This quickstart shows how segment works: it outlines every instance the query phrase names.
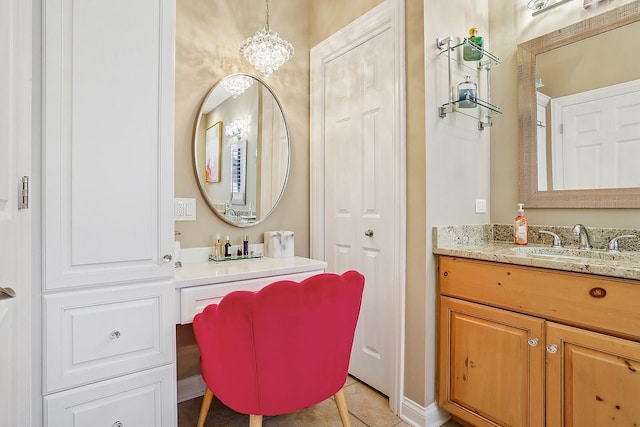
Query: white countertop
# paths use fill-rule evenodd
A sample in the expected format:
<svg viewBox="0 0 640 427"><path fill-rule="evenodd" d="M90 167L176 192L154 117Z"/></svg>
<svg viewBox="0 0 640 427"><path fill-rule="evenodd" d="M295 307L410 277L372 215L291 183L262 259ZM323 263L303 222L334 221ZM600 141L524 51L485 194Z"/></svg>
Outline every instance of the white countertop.
<svg viewBox="0 0 640 427"><path fill-rule="evenodd" d="M175 289L187 287L206 285L282 275L299 273L326 269L327 262L301 257L279 258L264 258L225 261L218 263L212 261L192 262L183 262L183 266L175 269Z"/></svg>

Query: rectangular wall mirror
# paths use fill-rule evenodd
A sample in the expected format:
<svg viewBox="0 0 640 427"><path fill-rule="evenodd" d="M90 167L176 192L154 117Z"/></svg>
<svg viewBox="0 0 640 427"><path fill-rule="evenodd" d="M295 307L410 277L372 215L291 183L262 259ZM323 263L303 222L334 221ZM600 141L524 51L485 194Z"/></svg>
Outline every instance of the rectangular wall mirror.
<svg viewBox="0 0 640 427"><path fill-rule="evenodd" d="M640 28L640 0L518 45L518 98L520 153L520 197L527 207L542 208L640 208L640 169L637 164L640 157L640 55L634 55Z"/></svg>

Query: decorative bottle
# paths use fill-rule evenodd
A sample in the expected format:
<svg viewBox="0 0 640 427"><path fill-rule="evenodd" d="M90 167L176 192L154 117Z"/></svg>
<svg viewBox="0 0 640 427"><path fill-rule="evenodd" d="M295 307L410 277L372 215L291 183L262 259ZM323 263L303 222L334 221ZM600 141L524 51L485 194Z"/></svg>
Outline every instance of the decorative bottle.
<svg viewBox="0 0 640 427"><path fill-rule="evenodd" d="M249 255L249 246L248 235L245 234L243 240L243 248L242 255L246 257L247 256Z"/></svg>
<svg viewBox="0 0 640 427"><path fill-rule="evenodd" d="M466 41L463 48L463 59L466 61L475 61L480 60L483 56L483 37L477 36L478 30L475 26L469 29L469 33L470 37Z"/></svg>
<svg viewBox="0 0 640 427"><path fill-rule="evenodd" d="M520 203L518 205L518 213L514 220L514 243L517 245L528 245L528 221L524 214L524 204Z"/></svg>
<svg viewBox="0 0 640 427"><path fill-rule="evenodd" d="M226 242L224 246L224 256L227 257L231 257L231 247L230 238L228 235L226 238Z"/></svg>
<svg viewBox="0 0 640 427"><path fill-rule="evenodd" d="M471 81L471 76L466 76L464 81L458 84L458 102L457 104L459 108L472 108L476 107L477 88L477 84Z"/></svg>

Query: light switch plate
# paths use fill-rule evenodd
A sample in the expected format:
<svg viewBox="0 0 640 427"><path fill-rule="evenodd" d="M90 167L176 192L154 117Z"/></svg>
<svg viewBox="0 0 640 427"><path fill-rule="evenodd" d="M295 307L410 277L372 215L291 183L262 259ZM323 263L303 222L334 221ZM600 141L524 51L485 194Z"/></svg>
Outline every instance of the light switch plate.
<svg viewBox="0 0 640 427"><path fill-rule="evenodd" d="M488 212L487 211L487 203L486 199L476 199L475 202L475 213L479 214Z"/></svg>
<svg viewBox="0 0 640 427"><path fill-rule="evenodd" d="M191 221L196 220L196 198L174 198L174 221Z"/></svg>

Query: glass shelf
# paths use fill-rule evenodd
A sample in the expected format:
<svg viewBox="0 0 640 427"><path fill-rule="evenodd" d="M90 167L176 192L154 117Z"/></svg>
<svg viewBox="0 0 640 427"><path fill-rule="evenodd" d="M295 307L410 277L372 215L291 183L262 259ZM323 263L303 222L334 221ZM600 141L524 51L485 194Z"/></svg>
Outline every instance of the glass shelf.
<svg viewBox="0 0 640 427"><path fill-rule="evenodd" d="M500 65L500 59L486 50L474 44L467 39L464 39L463 42L451 46L451 51L456 53L456 49L460 48L466 45L472 46L483 53L483 57L479 60L471 61L466 61L452 56L451 59L460 64L472 70L475 70L485 68L487 65L492 66ZM443 44L441 48L443 50L438 54L441 56L448 57L446 46ZM470 65L474 63L474 66Z"/></svg>
<svg viewBox="0 0 640 427"><path fill-rule="evenodd" d="M227 257L221 256L209 255L209 261L212 261L218 263L223 262L234 261L254 259L259 259L263 258L263 254L253 254L244 256L243 255L239 256L235 255Z"/></svg>
<svg viewBox="0 0 640 427"><path fill-rule="evenodd" d="M478 98L469 100L462 100L466 102L471 102L493 114L499 114L497 115L503 114L499 107ZM463 108L458 106L458 104L463 101L454 101L443 104L442 108L447 108L451 109L451 107L456 111L464 113L465 112L460 110L470 110L474 112L475 108Z"/></svg>

